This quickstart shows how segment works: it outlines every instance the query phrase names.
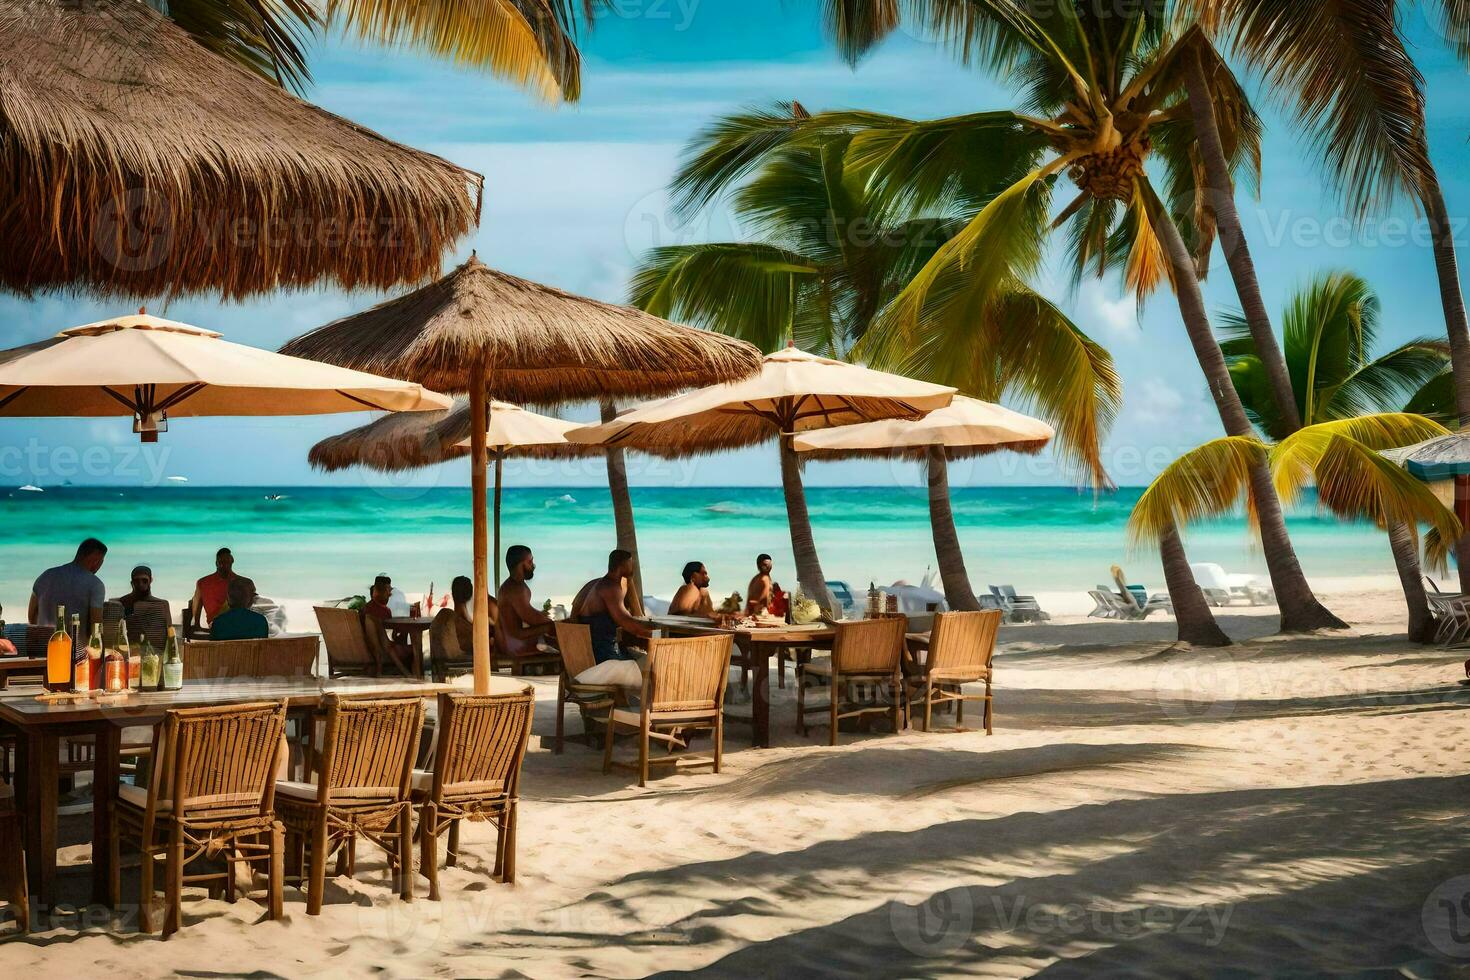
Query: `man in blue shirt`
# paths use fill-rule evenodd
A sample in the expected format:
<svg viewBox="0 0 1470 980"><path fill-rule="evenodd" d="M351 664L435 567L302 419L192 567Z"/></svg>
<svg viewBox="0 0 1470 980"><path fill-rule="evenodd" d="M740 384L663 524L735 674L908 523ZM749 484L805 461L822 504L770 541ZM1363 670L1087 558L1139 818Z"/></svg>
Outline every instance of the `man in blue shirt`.
<svg viewBox="0 0 1470 980"><path fill-rule="evenodd" d="M211 621L210 640L260 639L269 637L268 623L265 617L251 608L256 596L255 586L251 579L241 576L230 579L228 590L228 609L217 616Z"/></svg>
<svg viewBox="0 0 1470 980"><path fill-rule="evenodd" d="M77 613L80 617L83 638L90 635L92 623L102 623L105 588L97 573L103 564L108 548L96 538L87 538L80 545L72 562L47 569L35 581L29 603L28 622L54 628L57 606L64 606L68 614Z"/></svg>

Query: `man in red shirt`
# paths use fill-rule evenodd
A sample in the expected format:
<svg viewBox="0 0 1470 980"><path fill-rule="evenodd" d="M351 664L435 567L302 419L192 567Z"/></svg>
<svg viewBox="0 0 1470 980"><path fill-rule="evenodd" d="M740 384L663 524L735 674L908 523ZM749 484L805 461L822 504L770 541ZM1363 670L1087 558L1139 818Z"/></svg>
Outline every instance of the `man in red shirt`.
<svg viewBox="0 0 1470 980"><path fill-rule="evenodd" d="M229 548L222 548L217 552L215 561L216 571L212 574L201 578L197 581L194 595L191 601L192 619L192 628L199 630L202 615L205 623L211 623L227 603L229 582L237 576L233 571L233 557Z"/></svg>
<svg viewBox="0 0 1470 980"><path fill-rule="evenodd" d="M369 599L362 608L362 613L372 616L381 621L392 618L393 614L387 604L392 593L391 577L378 574L370 590Z"/></svg>

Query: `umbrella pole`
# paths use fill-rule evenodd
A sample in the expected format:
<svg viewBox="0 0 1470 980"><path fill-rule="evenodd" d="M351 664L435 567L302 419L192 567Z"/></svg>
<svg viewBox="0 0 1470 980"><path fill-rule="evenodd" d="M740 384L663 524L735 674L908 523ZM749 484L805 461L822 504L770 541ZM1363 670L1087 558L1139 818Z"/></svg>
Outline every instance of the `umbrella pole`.
<svg viewBox="0 0 1470 980"><path fill-rule="evenodd" d="M489 694L491 670L490 629L488 606L489 592L487 550L487 454L488 406L486 392L486 373L483 361L477 359L471 368L470 391L471 439L471 476L473 531L473 636L474 690L476 694Z"/></svg>
<svg viewBox="0 0 1470 980"><path fill-rule="evenodd" d="M502 469L504 452L498 449L495 456L495 475L493 517L493 560L494 573L493 583L501 582L500 563L502 553L501 546L501 533Z"/></svg>
<svg viewBox="0 0 1470 980"><path fill-rule="evenodd" d="M1458 572L1462 592L1470 594L1470 567L1466 561L1465 537L1470 534L1470 475L1456 475L1454 479L1455 503L1455 513L1462 526L1462 540L1456 543L1455 551L1457 556Z"/></svg>

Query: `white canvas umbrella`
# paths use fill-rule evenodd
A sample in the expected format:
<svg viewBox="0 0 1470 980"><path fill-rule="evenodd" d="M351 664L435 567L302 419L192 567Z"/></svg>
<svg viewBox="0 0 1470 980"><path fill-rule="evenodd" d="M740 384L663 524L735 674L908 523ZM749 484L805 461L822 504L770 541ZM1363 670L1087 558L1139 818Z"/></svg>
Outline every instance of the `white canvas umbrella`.
<svg viewBox="0 0 1470 980"><path fill-rule="evenodd" d="M801 433L794 440L795 451L823 458L907 457L923 460L926 466L932 531L947 603L954 609L979 609L979 604L970 585L954 522L947 473L948 461L1006 449L1023 452L1037 452L1054 437L1054 428L1042 421L1004 407L965 396L956 396L951 404L916 420L893 419Z"/></svg>
<svg viewBox="0 0 1470 980"><path fill-rule="evenodd" d="M448 408L450 399L411 382L399 381L225 341L219 333L140 312L69 329L43 341L0 352L0 415L11 417L86 417L133 416L135 429L145 442L155 441L170 417L314 415L372 410L417 411Z"/></svg>
<svg viewBox="0 0 1470 980"><path fill-rule="evenodd" d="M783 484L798 578L806 594L832 606L813 541L796 454L791 442L794 434L834 426L893 418L916 418L949 404L956 390L818 356L790 347L763 357L761 372L749 379L702 389L638 406L609 422L577 429L567 434L570 441L633 449L673 457L752 445L775 438L779 440Z"/></svg>

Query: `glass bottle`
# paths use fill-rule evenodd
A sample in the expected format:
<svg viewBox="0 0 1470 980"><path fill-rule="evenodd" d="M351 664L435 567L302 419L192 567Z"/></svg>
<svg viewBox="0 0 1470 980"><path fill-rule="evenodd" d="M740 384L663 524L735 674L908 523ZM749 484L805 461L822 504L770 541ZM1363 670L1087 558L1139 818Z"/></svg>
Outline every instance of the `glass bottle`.
<svg viewBox="0 0 1470 980"><path fill-rule="evenodd" d="M123 671L123 686L127 687L127 677L128 663L132 656L132 650L127 635L127 624L125 619L119 621L116 644L114 650L119 656Z"/></svg>
<svg viewBox="0 0 1470 980"><path fill-rule="evenodd" d="M81 677L82 661L85 660L85 671L88 688L100 687L103 679L104 650L102 624L95 622L82 658L78 658L79 672L76 687L82 689Z"/></svg>
<svg viewBox="0 0 1470 980"><path fill-rule="evenodd" d="M136 646L138 651L137 655L130 657L127 664L127 679L128 687L133 690L142 690L142 664L144 659L153 649L149 640L147 634L140 634L137 639Z"/></svg>
<svg viewBox="0 0 1470 980"><path fill-rule="evenodd" d="M162 666L162 690L181 690L183 683L183 666L173 629L170 627L165 646L164 658Z"/></svg>
<svg viewBox="0 0 1470 980"><path fill-rule="evenodd" d="M145 636L141 654L140 671L140 688L145 691L154 691L160 689L162 681L161 672L162 662L157 650L148 643ZM170 627L170 636L172 636L172 627Z"/></svg>
<svg viewBox="0 0 1470 980"><path fill-rule="evenodd" d="M66 627L65 606L58 606L56 620L56 628L47 643L45 688L49 691L60 692L69 690L72 682L72 648L71 639Z"/></svg>

